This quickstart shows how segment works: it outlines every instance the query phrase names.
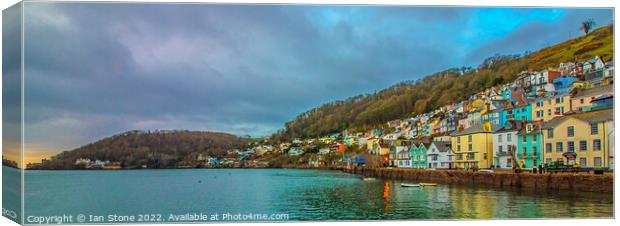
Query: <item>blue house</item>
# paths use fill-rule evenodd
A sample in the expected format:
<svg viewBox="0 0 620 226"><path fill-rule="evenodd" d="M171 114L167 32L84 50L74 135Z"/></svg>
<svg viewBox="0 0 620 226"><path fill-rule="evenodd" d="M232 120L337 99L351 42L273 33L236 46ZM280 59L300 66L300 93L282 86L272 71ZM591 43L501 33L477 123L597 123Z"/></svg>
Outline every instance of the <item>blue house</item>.
<svg viewBox="0 0 620 226"><path fill-rule="evenodd" d="M521 130L517 134L518 139L517 142L517 147L516 154L518 160L518 164L525 169L530 169L535 168L542 163L542 147L543 143L542 140L543 138L541 129L541 125L531 122L524 125Z"/></svg>
<svg viewBox="0 0 620 226"><path fill-rule="evenodd" d="M571 77L561 77L557 78L552 81L554 86L555 90L559 90L564 89L571 87L574 82L577 81L577 78Z"/></svg>

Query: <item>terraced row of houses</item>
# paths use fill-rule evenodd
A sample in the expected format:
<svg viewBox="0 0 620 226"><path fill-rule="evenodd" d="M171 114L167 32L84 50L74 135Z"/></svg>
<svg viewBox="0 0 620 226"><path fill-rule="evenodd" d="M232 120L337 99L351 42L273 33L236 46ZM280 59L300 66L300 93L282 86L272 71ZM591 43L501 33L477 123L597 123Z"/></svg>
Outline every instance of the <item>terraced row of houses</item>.
<svg viewBox="0 0 620 226"><path fill-rule="evenodd" d="M391 132L387 132L376 129L363 133L342 133L348 145L364 145L370 154L383 156L387 165L408 168L499 168L510 169L516 166L527 169L534 168L546 163L557 162L585 167L593 167L613 168L614 145L613 106L614 91L613 86L614 67L612 62L604 62L597 56L585 62L571 63L562 63L557 68L540 71L525 71L519 74L515 81L493 87L471 96L467 100L442 107L431 112L404 119L398 119L387 122Z"/></svg>

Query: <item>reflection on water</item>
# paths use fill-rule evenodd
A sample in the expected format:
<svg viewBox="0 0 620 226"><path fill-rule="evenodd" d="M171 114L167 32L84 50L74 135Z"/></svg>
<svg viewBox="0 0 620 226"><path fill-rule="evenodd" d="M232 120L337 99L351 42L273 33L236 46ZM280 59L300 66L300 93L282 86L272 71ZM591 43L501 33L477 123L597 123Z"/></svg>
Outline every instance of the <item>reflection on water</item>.
<svg viewBox="0 0 620 226"><path fill-rule="evenodd" d="M52 215L62 213L80 213L84 212L100 214L121 213L125 214L152 213L216 212L223 213L288 213L291 220L369 220L392 219L480 219L535 218L613 217L613 206L611 194L607 195L585 193L569 194L558 192L538 192L480 187L445 185L424 188L400 186L401 181L385 180L363 181L357 176L335 171L307 170L265 169L260 170L240 169L196 170L83 171L32 171L26 173L26 213L32 215Z"/></svg>
<svg viewBox="0 0 620 226"><path fill-rule="evenodd" d="M390 211L390 193L391 195L390 188L390 184L388 181L384 181L384 190L383 195L385 202L384 214Z"/></svg>

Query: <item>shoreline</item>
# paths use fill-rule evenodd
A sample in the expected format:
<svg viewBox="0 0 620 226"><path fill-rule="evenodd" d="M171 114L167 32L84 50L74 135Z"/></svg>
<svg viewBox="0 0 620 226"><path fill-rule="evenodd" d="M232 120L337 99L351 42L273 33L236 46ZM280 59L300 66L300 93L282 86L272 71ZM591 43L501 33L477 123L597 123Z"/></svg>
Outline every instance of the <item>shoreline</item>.
<svg viewBox="0 0 620 226"><path fill-rule="evenodd" d="M543 191L562 191L603 193L613 194L614 190L614 178L613 174L598 175L573 173L542 174L520 173L476 173L468 171L452 170L427 170L394 168L390 169L386 168L369 169L359 168L343 169L344 172L360 175L366 177L374 177L384 179L392 179L431 182L445 184L478 185L491 186L501 188L522 188Z"/></svg>

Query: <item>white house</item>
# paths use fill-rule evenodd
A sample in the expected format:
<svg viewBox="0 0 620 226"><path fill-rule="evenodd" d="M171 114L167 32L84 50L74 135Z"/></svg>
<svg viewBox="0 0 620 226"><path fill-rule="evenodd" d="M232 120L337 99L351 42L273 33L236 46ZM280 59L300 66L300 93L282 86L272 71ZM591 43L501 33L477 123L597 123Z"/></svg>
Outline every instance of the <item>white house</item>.
<svg viewBox="0 0 620 226"><path fill-rule="evenodd" d="M599 56L596 56L591 59L585 62L583 62L583 71L585 72L598 70L604 68L605 64Z"/></svg>
<svg viewBox="0 0 620 226"><path fill-rule="evenodd" d="M493 135L493 166L497 168L504 169L513 169L512 161L516 154L515 150L517 146L517 133L522 127L521 121L515 121L511 120L506 122L505 122L504 126L495 131Z"/></svg>
<svg viewBox="0 0 620 226"><path fill-rule="evenodd" d="M451 148L451 141L433 141L427 151L428 168L443 169L447 169L454 168L453 162L454 158L454 154Z"/></svg>
<svg viewBox="0 0 620 226"><path fill-rule="evenodd" d="M409 147L407 146L396 146L396 150L397 156L396 166L400 168L410 168L412 167L411 163L411 159Z"/></svg>

